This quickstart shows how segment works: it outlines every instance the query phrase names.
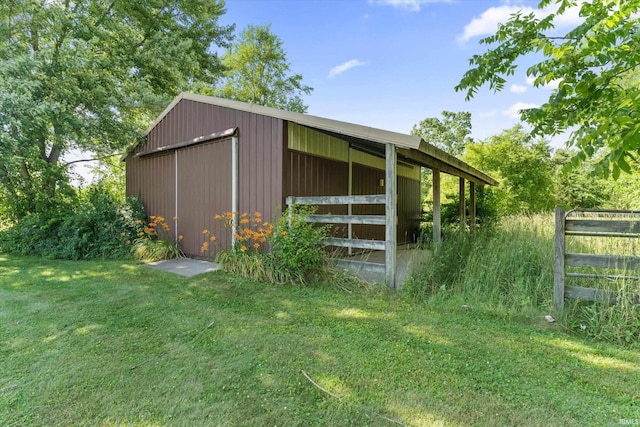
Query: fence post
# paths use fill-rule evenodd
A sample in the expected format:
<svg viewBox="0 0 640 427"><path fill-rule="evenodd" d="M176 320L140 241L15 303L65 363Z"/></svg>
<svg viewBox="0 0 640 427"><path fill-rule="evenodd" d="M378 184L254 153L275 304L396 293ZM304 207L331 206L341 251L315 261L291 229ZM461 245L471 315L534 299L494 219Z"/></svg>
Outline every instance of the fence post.
<svg viewBox="0 0 640 427"><path fill-rule="evenodd" d="M565 212L563 207L557 207L555 211L555 233L554 256L554 293L553 302L556 309L562 309L564 306L565 284Z"/></svg>
<svg viewBox="0 0 640 427"><path fill-rule="evenodd" d="M385 279L387 286L393 290L396 286L396 252L397 236L396 232L397 198L397 190L396 186L397 182L396 170L397 162L397 155L396 146L390 143L386 143L386 161L385 194L386 199L385 212Z"/></svg>

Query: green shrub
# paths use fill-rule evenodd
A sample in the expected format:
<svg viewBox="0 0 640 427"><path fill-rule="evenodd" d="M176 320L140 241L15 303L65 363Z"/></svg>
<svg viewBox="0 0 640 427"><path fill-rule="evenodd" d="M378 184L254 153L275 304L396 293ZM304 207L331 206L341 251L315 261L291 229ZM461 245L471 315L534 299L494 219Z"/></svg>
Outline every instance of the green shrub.
<svg viewBox="0 0 640 427"><path fill-rule="evenodd" d="M329 264L327 255L321 242L327 235L329 226L319 226L306 222L307 217L316 210L310 206L296 206L286 211L275 226L262 221L259 212L251 216L245 213L239 216L229 211L214 217L224 222L226 229L230 231L235 221L239 221L235 237L235 244L231 249L220 251L215 260L225 271L247 278L282 284L287 283L294 284L329 283L344 289L363 286L362 282ZM209 251L209 243L218 240L207 230L203 230L204 241L201 248L202 253ZM268 242L271 252L264 246Z"/></svg>
<svg viewBox="0 0 640 427"><path fill-rule="evenodd" d="M272 268L277 271L286 270L296 282L305 283L327 263L327 256L322 243L323 239L328 236L329 226L319 226L306 222L307 217L315 212L315 208L304 205L297 205L288 208L278 222L269 242L273 251Z"/></svg>
<svg viewBox="0 0 640 427"><path fill-rule="evenodd" d="M126 244L138 231L137 221L146 216L139 200L128 197L124 203L116 201L108 192L103 192L99 185L88 188L86 197L75 207L75 211L61 214L30 214L7 230L0 232L0 251L11 253L61 259L130 258L130 247Z"/></svg>

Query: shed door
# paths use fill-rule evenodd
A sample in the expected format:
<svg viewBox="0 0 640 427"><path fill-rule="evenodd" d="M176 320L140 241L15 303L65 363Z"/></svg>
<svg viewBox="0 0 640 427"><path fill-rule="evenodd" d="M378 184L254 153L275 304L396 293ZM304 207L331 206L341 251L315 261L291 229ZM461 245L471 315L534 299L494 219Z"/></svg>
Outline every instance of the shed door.
<svg viewBox="0 0 640 427"><path fill-rule="evenodd" d="M212 257L221 249L230 248L230 230L225 228L222 221L214 220L214 216L231 210L231 138L218 141L196 145L176 150L177 181L176 185L177 197L178 234L184 236L180 246L186 255L200 257ZM202 233L205 229L210 231L212 235L216 235L216 241L210 243L208 252L201 253L202 242L209 239Z"/></svg>

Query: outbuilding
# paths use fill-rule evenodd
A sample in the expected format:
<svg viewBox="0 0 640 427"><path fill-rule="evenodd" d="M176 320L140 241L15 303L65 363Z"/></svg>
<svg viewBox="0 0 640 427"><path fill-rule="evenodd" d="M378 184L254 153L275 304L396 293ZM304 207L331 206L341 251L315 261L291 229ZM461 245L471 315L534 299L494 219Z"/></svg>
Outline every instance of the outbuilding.
<svg viewBox="0 0 640 427"><path fill-rule="evenodd" d="M395 280L395 249L399 244L412 243L417 237L421 211L420 188L421 167L432 168L434 195L434 241L440 239L440 171L460 177L460 190L464 201L465 182L469 182L471 205L469 221L475 222L475 185L496 185L495 179L417 137L330 119L197 94L182 93L166 108L147 130L144 140L126 155L126 194L140 197L148 214L164 216L172 226L173 239L182 236L181 247L185 255L199 257L204 228L217 235L217 243L208 255L231 246L232 234L213 216L226 212L260 212L266 221L276 221L289 203L310 203L319 205L318 215L313 220L334 224L336 235L328 244L350 248L383 249L387 251L385 270L388 284L393 288ZM461 203L461 216L465 216L465 208Z"/></svg>

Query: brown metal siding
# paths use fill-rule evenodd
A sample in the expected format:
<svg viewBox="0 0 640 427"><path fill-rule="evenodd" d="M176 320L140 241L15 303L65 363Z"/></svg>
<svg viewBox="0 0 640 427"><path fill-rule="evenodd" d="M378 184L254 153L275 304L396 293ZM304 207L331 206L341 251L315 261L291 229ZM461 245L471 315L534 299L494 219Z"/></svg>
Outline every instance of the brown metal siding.
<svg viewBox="0 0 640 427"><path fill-rule="evenodd" d="M265 220L274 222L281 213L283 196L282 187L283 136L284 124L282 120L183 99L149 132L146 143L136 148L136 153L182 142L204 135L237 127L239 143L239 211L252 213L258 211L262 213ZM184 237L182 245L186 254L198 256L202 235L201 230L209 227L211 218L220 211L219 198L226 191L231 192L230 149L222 155L217 142L198 145L178 150L179 167L178 180L180 193L178 210L179 222L179 231ZM136 158L131 155L127 158L127 195L140 195L149 215L158 214L170 219L175 213L175 160L173 151L164 155ZM228 204L224 211L231 210L230 196L223 202ZM188 217L183 216L190 208L196 211ZM168 161L158 162L156 157L166 157ZM182 152L187 153L185 160L181 159ZM219 247L227 247L224 240Z"/></svg>
<svg viewBox="0 0 640 427"><path fill-rule="evenodd" d="M184 253L191 256L213 256L222 248L228 248L230 244L230 230L224 228L224 223L219 220L214 220L214 216L230 210L231 204L231 139L195 146L182 150L178 150L178 224L179 233L184 236L180 246ZM205 229L209 230L217 239L216 243L210 244L210 249L207 253L201 254L200 249L202 244L208 237L201 232ZM214 167L211 159L216 159Z"/></svg>
<svg viewBox="0 0 640 427"><path fill-rule="evenodd" d="M348 194L348 163L318 157L288 149L289 153L288 162L290 167L289 178L285 186L285 193L294 196L311 196L344 195ZM411 243L418 228L418 219L420 212L420 182L403 177L398 177L398 244ZM379 185L381 179L385 178L384 170L353 163L353 194L384 194L385 189ZM384 240L384 227L372 225L353 225L354 237L362 239L371 239ZM352 210L353 214L372 214L385 215L384 205L354 205ZM331 205L318 207L318 213L347 214L347 205ZM339 226L333 231L338 235L346 237L346 226Z"/></svg>
<svg viewBox="0 0 640 427"><path fill-rule="evenodd" d="M148 215L159 215L164 217L172 228L171 233L174 238L172 218L175 214L175 161L173 151L165 154L150 156L143 159L132 157L126 159L126 187L127 195L141 197L143 204Z"/></svg>

